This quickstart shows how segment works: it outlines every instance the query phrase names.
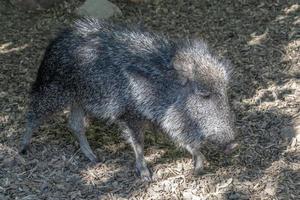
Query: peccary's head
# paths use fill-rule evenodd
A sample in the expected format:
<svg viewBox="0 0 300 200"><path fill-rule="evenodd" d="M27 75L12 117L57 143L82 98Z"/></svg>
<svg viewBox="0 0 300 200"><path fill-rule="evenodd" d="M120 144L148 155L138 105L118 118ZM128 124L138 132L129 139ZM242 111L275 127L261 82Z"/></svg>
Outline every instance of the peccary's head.
<svg viewBox="0 0 300 200"><path fill-rule="evenodd" d="M206 45L202 42L192 42L186 47L179 50L176 54L172 64L177 73L178 79L181 85L182 90L178 92L178 101L166 111L163 125L168 129L171 136L184 146L191 152L197 151L204 143L209 143L226 150L224 147L231 148L235 135L233 119L228 102L227 90L230 77L230 69L227 63L220 61L210 54Z"/></svg>

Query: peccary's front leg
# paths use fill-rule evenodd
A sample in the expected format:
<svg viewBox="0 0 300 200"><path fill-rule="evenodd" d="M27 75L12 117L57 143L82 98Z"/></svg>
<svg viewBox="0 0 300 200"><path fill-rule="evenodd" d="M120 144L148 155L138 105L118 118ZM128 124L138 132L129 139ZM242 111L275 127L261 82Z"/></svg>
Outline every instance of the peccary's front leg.
<svg viewBox="0 0 300 200"><path fill-rule="evenodd" d="M206 159L204 155L198 150L195 150L189 146L186 147L186 148L193 157L194 170L194 174L199 175L204 173L204 162Z"/></svg>
<svg viewBox="0 0 300 200"><path fill-rule="evenodd" d="M69 127L72 131L72 132L78 141L80 145L80 148L81 150L88 159L93 163L97 163L98 161L97 157L96 156L93 152L88 142L85 134L86 130L85 125L86 127L86 122L84 110L79 106L74 104L71 108L71 112L69 118Z"/></svg>
<svg viewBox="0 0 300 200"><path fill-rule="evenodd" d="M194 173L198 175L203 174L204 172L204 161L206 160L204 156L201 152L197 152L199 153L193 155L194 169Z"/></svg>
<svg viewBox="0 0 300 200"><path fill-rule="evenodd" d="M142 129L142 124L144 123L138 120L130 119L127 118L127 121L121 121L120 120L119 125L125 135L125 136L130 143L133 148L135 154L136 160L136 169L139 176L143 179L149 181L151 180L151 175L150 171L147 166L146 162L144 158L144 132Z"/></svg>

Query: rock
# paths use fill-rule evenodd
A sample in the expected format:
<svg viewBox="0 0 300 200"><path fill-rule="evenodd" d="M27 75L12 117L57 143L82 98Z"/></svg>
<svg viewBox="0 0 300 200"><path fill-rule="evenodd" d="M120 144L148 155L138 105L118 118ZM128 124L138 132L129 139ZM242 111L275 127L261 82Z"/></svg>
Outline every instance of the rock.
<svg viewBox="0 0 300 200"><path fill-rule="evenodd" d="M120 9L117 6L106 0L87 0L82 6L77 9L77 14L84 16L90 16L102 19L105 19L113 16L122 14Z"/></svg>
<svg viewBox="0 0 300 200"><path fill-rule="evenodd" d="M293 125L294 128L294 132L296 133L294 133L298 141L300 142L300 116L294 119L294 127Z"/></svg>
<svg viewBox="0 0 300 200"><path fill-rule="evenodd" d="M280 133L283 139L288 140L288 141L292 139L295 135L293 127L285 127L283 128L282 128Z"/></svg>

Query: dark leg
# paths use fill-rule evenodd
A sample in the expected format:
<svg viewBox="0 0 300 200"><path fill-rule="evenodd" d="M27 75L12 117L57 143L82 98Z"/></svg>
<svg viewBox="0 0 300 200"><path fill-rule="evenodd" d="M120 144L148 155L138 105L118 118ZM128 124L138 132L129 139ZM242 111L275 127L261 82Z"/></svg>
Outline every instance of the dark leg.
<svg viewBox="0 0 300 200"><path fill-rule="evenodd" d="M80 148L81 150L84 154L91 162L95 163L97 162L97 158L93 152L88 142L85 134L86 130L85 126L86 124L85 114L83 109L80 106L76 105L72 105L69 120L69 126L73 133L77 139L80 145Z"/></svg>
<svg viewBox="0 0 300 200"><path fill-rule="evenodd" d="M204 155L198 150L195 150L193 149L189 146L186 147L186 148L193 157L194 167L194 173L197 174L203 174L204 172L204 162L206 159Z"/></svg>
<svg viewBox="0 0 300 200"><path fill-rule="evenodd" d="M200 152L196 153L198 154L193 155L194 167L194 172L195 174L199 174L199 175L204 173L204 163L205 159L204 155Z"/></svg>
<svg viewBox="0 0 300 200"><path fill-rule="evenodd" d="M135 154L136 160L136 169L141 178L145 180L150 181L151 179L151 174L147 166L146 162L144 158L144 133L142 129L142 125L143 123L142 121L130 119L131 120L119 122L119 126L122 128L123 132L133 148Z"/></svg>
<svg viewBox="0 0 300 200"><path fill-rule="evenodd" d="M37 130L41 122L41 119L36 117L37 116L35 112L31 110L29 111L28 112L26 118L26 129L22 137L21 144L20 153L25 154L29 148L30 146L31 139L33 134L33 132Z"/></svg>
<svg viewBox="0 0 300 200"><path fill-rule="evenodd" d="M34 131L36 131L41 123L54 113L62 109L68 104L69 100L68 95L58 86L52 85L48 85L50 86L41 87L38 91L34 91L31 96L28 111L26 114L26 129L23 135L21 143L20 153L26 153L30 145L31 139Z"/></svg>

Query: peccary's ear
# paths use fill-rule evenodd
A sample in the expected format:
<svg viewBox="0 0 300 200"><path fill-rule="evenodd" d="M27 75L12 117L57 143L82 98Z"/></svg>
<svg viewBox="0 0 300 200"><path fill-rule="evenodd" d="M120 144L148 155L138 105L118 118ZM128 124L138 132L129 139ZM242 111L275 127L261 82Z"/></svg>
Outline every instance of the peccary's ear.
<svg viewBox="0 0 300 200"><path fill-rule="evenodd" d="M184 85L182 86L186 85L187 81L188 81L187 77L183 76L182 77L179 73L178 78L178 79L181 85Z"/></svg>
<svg viewBox="0 0 300 200"><path fill-rule="evenodd" d="M175 59L171 61L173 62L171 63L176 72L178 79L180 83L180 84L185 85L188 81L189 78L192 78L193 74L193 69L191 64L185 62L179 58L173 58ZM185 63L187 64L184 64Z"/></svg>

